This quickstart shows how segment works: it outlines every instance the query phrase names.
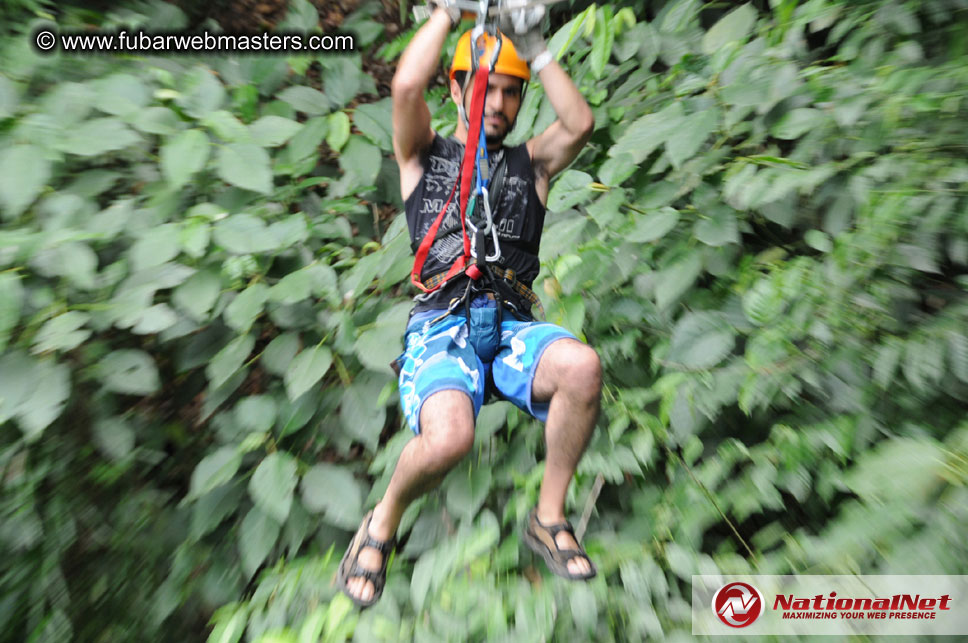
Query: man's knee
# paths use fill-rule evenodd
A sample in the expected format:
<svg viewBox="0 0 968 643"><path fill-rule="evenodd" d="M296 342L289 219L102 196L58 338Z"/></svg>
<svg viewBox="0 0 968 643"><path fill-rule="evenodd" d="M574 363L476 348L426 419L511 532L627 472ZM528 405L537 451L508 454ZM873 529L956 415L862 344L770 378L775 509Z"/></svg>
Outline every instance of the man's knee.
<svg viewBox="0 0 968 643"><path fill-rule="evenodd" d="M597 399L600 393L602 385L602 372L601 361L595 350L587 345L577 341L569 341L561 356L561 365L559 389L563 389L572 394L577 394L590 399Z"/></svg>
<svg viewBox="0 0 968 643"><path fill-rule="evenodd" d="M433 394L424 402L420 416L420 436L424 443L424 448L430 459L433 472L444 473L454 466L472 449L474 442L474 428L473 405L469 397L463 391L447 390Z"/></svg>

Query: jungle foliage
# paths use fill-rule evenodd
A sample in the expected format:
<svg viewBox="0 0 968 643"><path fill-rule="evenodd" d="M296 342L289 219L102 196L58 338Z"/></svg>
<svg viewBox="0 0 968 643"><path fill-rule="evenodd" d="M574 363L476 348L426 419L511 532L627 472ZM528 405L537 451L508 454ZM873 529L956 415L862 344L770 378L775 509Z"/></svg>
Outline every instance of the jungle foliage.
<svg viewBox="0 0 968 643"><path fill-rule="evenodd" d="M363 69L364 58L393 64L414 29L386 39L377 3L363 4L341 27L356 37L356 53L312 56L166 57L40 55L30 46L31 16L53 11L52 3L24 0L0 50L0 454L0 629L9 640L178 640L247 641L630 640L689 635L692 573L968 573L968 298L968 129L968 1L784 0L720 7L693 0L618 3L559 10L551 47L594 108L597 128L584 153L552 186L537 289L549 315L597 348L606 370L602 418L567 499L601 574L588 585L557 580L521 545L518 528L536 498L542 471L542 427L503 402L483 408L473 455L406 514L383 601L360 615L331 583L337 562L365 510L379 498L409 433L401 421L390 360L397 355L409 304L410 249L400 206L391 142L389 101ZM174 5L129 3L95 16L100 27L178 29L186 18ZM515 132L519 140L551 123L554 114L536 82L530 88ZM440 86L429 93L435 128L449 133L457 114ZM314 29L318 12L307 0L293 0L283 28ZM62 28L93 23L91 12L67 9L57 17Z"/></svg>

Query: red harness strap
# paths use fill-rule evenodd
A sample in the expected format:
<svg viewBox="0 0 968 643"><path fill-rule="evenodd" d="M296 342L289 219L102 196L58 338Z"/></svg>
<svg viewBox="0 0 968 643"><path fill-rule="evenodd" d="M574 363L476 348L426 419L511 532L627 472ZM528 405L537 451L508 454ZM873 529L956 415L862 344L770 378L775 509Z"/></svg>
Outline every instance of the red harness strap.
<svg viewBox="0 0 968 643"><path fill-rule="evenodd" d="M456 182L446 203L421 242L415 254L415 260L411 275L411 283L425 293L434 292L450 279L464 270L471 255L469 238L466 232L465 218L472 177L476 166L475 159L478 149L483 110L487 91L488 69L482 66L475 75L473 98L471 102L471 113L469 117L469 129L465 145L465 152L460 169L460 195L459 200L461 229L463 240L463 255L458 257L439 284L428 289L421 280L422 270L437 233L452 200L454 192L457 186Z"/></svg>

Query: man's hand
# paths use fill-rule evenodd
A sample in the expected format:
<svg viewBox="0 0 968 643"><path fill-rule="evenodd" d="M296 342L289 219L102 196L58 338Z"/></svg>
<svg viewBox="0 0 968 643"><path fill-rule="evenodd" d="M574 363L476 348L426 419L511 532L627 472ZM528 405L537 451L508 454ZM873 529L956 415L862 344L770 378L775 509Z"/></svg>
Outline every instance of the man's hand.
<svg viewBox="0 0 968 643"><path fill-rule="evenodd" d="M500 16L499 27L502 32L510 37L519 56L526 61L531 62L548 48L542 34L541 23L545 13L545 5L539 4L530 8L526 6L528 0L510 0L507 6L513 10Z"/></svg>
<svg viewBox="0 0 968 643"><path fill-rule="evenodd" d="M457 25L461 19L461 11L457 6L455 0L431 0L431 3L435 6L444 10L447 14L451 21L452 26Z"/></svg>

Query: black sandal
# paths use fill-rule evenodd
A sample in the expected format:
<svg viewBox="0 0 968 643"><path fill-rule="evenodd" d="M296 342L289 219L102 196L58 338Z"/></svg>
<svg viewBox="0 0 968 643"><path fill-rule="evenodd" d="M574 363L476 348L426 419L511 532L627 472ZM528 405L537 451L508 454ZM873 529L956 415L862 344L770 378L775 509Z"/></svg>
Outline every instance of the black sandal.
<svg viewBox="0 0 968 643"><path fill-rule="evenodd" d="M568 522L545 525L538 520L535 508L529 515L526 529L524 533L524 541L533 552L542 556L551 572L559 576L572 580L589 580L597 575L598 570L579 543L578 549L560 549L556 540L557 534L562 531L568 532L577 543L572 525ZM577 557L584 557L590 565L590 571L584 574L576 574L568 571L567 562ZM548 543L538 535L535 528L539 528L550 534L550 541L554 546L553 551Z"/></svg>
<svg viewBox="0 0 968 643"><path fill-rule="evenodd" d="M338 585L343 592L357 607L364 608L372 606L381 598L386 580L386 570L389 556L396 545L396 536L387 541L380 541L372 537L369 532L369 527L373 514L372 510L364 517L361 527L355 535L341 561L338 570L337 577ZM374 596L369 600L363 600L352 595L348 589L348 579L363 577L373 583L374 589ZM365 547L370 547L379 551L382 556L381 568L377 570L372 570L361 567L359 563L359 554Z"/></svg>

